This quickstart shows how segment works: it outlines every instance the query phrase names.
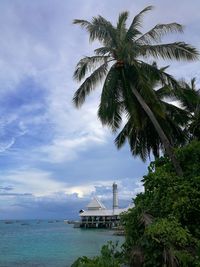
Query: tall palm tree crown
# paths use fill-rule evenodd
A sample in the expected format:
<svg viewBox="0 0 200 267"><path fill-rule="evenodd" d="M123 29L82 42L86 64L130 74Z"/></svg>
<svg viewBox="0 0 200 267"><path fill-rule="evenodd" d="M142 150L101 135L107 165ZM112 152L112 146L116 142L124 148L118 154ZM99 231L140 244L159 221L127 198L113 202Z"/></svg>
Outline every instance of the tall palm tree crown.
<svg viewBox="0 0 200 267"><path fill-rule="evenodd" d="M128 12L124 12L119 15L117 25L113 26L110 22L101 16L93 17L91 22L84 20L74 20L74 24L78 24L82 27L86 29L89 34L90 41L98 40L102 46L94 50L95 55L90 57L85 57L78 62L74 73L74 77L79 83L84 79L74 96L73 101L76 107L80 107L84 102L86 97L91 91L95 89L99 82L104 81L98 113L98 115L102 123L108 125L115 132L121 125L123 113L125 114L129 123L133 123L140 130L143 126L143 119L147 116L157 132L167 153L172 160L178 174L182 173L173 153L172 145L158 122L158 118L165 118L165 108L159 99L152 87L152 79L159 80L162 85L172 88L177 88L179 85L174 78L162 69L158 69L157 66L148 63L144 60L149 57L156 58L182 60L192 61L198 58L198 53L195 48L183 42L177 42L165 44L160 43L163 36L169 33L183 32L183 27L179 24L175 23L163 24L159 24L144 34L140 31L142 24L142 16L153 8L149 5L133 18L132 22L129 27L125 26L128 16Z"/></svg>
<svg viewBox="0 0 200 267"><path fill-rule="evenodd" d="M181 82L182 87L180 91L178 90L176 93L177 97L181 102L185 109L189 112L190 116L190 119L188 124L187 125L187 129L190 134L190 140L197 139L195 140L200 140L200 89L196 89L196 78L192 78L190 82L191 83L188 83L183 80Z"/></svg>

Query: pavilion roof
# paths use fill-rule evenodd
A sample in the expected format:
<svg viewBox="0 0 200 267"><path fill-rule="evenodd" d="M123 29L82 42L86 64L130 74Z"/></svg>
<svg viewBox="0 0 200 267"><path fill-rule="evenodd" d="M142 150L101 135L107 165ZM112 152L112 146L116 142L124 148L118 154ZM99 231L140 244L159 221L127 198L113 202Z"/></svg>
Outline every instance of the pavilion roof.
<svg viewBox="0 0 200 267"><path fill-rule="evenodd" d="M100 201L97 197L94 197L87 206L87 209L90 210L105 210L106 208Z"/></svg>
<svg viewBox="0 0 200 267"><path fill-rule="evenodd" d="M104 216L102 217L106 216L110 216L119 215L123 212L125 212L129 209L127 208L123 209L111 209L107 210L109 209L97 210L88 210L84 211L81 213L80 214L81 217L90 216L95 216L99 217Z"/></svg>

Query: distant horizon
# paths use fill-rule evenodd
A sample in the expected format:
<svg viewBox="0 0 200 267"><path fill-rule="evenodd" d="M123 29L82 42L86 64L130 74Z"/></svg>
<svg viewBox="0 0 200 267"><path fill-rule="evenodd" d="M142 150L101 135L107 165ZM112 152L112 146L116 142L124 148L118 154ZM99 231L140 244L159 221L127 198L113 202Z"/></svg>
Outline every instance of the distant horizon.
<svg viewBox="0 0 200 267"><path fill-rule="evenodd" d="M33 215L28 214L30 213L23 213L23 215L19 215L15 217L9 216L11 217L6 217L2 218L0 213L0 221L4 221L11 220L13 221L18 220L58 220L56 219L63 220L78 220L80 219L79 215L79 211L82 209L87 209L87 206L93 197L92 195L90 198L86 198L80 199L80 201L73 207L69 209L71 213L67 212L63 215L63 210L61 210L59 214L56 212L57 215L51 213L53 213L54 212L50 212L47 216L47 214L43 215L36 213ZM125 208L129 206L129 205L134 202L130 199L131 200L127 200L121 199L119 197L119 208ZM107 209L112 209L112 203L113 199L109 198L105 199L101 198L101 202L104 204ZM66 203L66 208L67 206L67 201Z"/></svg>

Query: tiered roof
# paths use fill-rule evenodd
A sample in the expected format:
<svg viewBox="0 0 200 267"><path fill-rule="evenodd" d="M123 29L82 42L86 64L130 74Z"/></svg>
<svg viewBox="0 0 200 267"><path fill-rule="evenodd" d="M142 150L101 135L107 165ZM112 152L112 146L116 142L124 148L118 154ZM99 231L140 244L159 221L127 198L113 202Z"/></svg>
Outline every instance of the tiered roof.
<svg viewBox="0 0 200 267"><path fill-rule="evenodd" d="M90 210L105 210L106 208L100 201L100 200L95 197L91 200L91 202L87 205L87 209Z"/></svg>

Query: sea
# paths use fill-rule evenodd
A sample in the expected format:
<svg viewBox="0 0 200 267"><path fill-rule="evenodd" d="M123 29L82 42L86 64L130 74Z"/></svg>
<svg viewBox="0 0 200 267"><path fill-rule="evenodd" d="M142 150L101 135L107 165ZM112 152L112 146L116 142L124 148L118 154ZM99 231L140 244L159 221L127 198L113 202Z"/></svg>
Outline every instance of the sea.
<svg viewBox="0 0 200 267"><path fill-rule="evenodd" d="M73 224L67 224L62 220L28 220L22 221L18 220L16 221L0 221L0 267L70 267L73 262L79 257L83 255L91 257L98 255L102 245L108 242L107 241L111 240L115 242L123 243L123 237L119 236L113 235L113 231L106 229L89 229L73 228Z"/></svg>

